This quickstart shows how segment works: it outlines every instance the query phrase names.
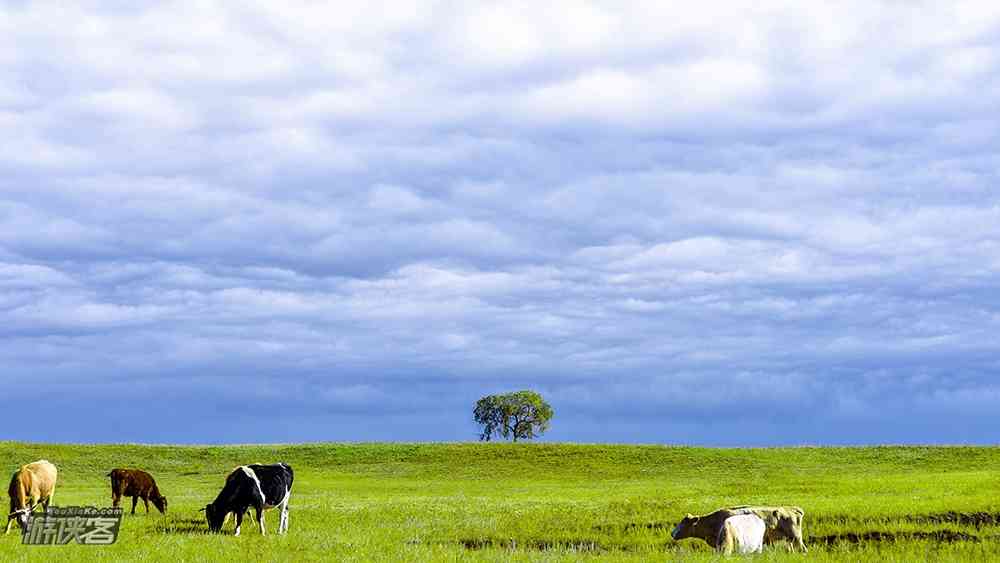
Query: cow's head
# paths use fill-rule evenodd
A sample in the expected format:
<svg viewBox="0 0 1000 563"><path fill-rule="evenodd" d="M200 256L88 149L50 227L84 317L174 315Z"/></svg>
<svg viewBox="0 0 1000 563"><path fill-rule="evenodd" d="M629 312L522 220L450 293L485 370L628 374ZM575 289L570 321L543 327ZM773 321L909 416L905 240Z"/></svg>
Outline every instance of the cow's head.
<svg viewBox="0 0 1000 563"><path fill-rule="evenodd" d="M166 514L167 510L167 498L164 496L159 496L151 499L154 505L162 514Z"/></svg>
<svg viewBox="0 0 1000 563"><path fill-rule="evenodd" d="M226 513L212 504L208 504L204 509L209 530L213 532L220 532L224 523Z"/></svg>
<svg viewBox="0 0 1000 563"><path fill-rule="evenodd" d="M689 537L691 537L691 530L696 526L700 518L689 513L675 526L671 534L673 539L677 540Z"/></svg>
<svg viewBox="0 0 1000 563"><path fill-rule="evenodd" d="M12 511L8 516L8 519L15 519L22 531L27 529L28 522L32 507L25 507L20 509Z"/></svg>

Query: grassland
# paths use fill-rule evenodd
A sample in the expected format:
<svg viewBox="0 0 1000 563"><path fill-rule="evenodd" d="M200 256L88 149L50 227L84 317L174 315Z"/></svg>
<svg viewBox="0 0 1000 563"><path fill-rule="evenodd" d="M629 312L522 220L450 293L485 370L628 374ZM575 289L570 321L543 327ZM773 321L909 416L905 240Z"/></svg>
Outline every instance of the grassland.
<svg viewBox="0 0 1000 563"><path fill-rule="evenodd" d="M142 467L154 474L171 505L167 516L140 513L125 518L118 542L112 546L22 546L16 532L0 539L0 560L161 561L417 561L426 560L637 561L660 560L705 561L718 559L698 540L671 541L669 528L687 512L707 512L724 505L747 503L800 505L806 510L805 531L809 555L789 554L775 546L754 561L1000 561L1000 447L897 447L734 449L607 445L521 444L339 444L224 446L56 445L0 442L0 456L8 475L22 463L46 457L61 469L55 505L110 505L107 471L116 466ZM280 461L293 465L296 475L287 536L276 535L277 513L269 512L267 537L245 522L242 537L209 534L198 510L215 497L228 470L242 463Z"/></svg>

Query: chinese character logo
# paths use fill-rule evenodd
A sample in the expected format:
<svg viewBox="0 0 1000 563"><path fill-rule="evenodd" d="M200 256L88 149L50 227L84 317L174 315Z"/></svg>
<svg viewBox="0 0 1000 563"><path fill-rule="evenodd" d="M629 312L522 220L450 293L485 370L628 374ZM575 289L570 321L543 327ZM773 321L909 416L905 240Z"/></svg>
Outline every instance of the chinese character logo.
<svg viewBox="0 0 1000 563"><path fill-rule="evenodd" d="M22 543L28 545L64 545L73 542L84 545L110 545L116 541L124 511L120 508L72 507L49 507L45 513L30 518L22 536Z"/></svg>

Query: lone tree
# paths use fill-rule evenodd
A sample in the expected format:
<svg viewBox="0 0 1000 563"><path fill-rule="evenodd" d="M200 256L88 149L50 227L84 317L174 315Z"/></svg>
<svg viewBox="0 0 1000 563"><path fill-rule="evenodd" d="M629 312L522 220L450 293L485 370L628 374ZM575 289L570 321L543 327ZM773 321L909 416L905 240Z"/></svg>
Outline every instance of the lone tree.
<svg viewBox="0 0 1000 563"><path fill-rule="evenodd" d="M527 390L497 395L488 395L477 401L474 411L474 420L482 426L481 441L489 441L495 436L510 439L515 442L521 439L531 439L546 431L553 414L551 406L536 392Z"/></svg>

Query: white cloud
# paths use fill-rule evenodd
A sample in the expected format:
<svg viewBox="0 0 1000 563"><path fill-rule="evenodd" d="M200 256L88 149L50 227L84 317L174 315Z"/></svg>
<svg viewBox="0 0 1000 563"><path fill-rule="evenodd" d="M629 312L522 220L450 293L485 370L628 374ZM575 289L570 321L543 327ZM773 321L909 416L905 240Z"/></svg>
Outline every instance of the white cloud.
<svg viewBox="0 0 1000 563"><path fill-rule="evenodd" d="M1000 205L997 196L998 9L990 3L906 4L856 2L822 5L791 2L666 4L566 0L542 5L518 1L477 4L422 2L209 4L183 1L151 5L16 3L0 7L0 285L0 361L13 372L64 383L84 374L101 390L111 376L140 379L174 393L221 394L213 377L252 377L264 398L286 383L302 411L336 409L364 418L406 384L420 406L437 396L473 397L488 384L542 387L575 416L641 417L654 416L653 429L704 419L743 399L759 407L754 423L806 401L821 420L865 438L861 417L886 393L922 408L940 396L944 413L989 387L996 349ZM775 430L771 442L799 439Z"/></svg>

